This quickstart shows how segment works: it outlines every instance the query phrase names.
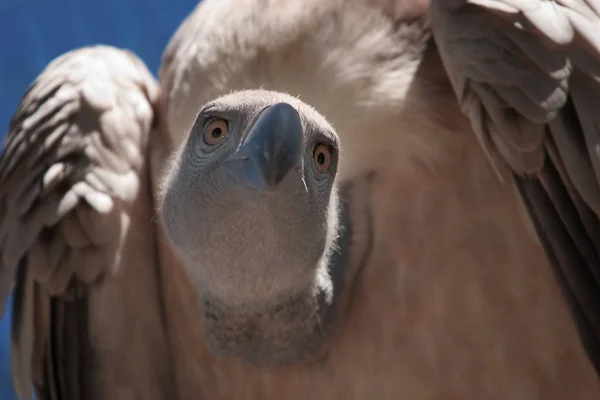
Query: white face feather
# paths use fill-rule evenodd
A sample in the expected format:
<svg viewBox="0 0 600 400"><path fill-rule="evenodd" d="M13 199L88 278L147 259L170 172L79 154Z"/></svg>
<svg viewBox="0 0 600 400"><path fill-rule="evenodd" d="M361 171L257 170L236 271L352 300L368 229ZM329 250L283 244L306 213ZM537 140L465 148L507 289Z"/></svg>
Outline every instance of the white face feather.
<svg viewBox="0 0 600 400"><path fill-rule="evenodd" d="M337 195L334 186L337 164L337 139L330 125L313 109L294 98L281 94L264 91L248 91L235 93L211 102L210 111L202 112L173 163L175 167L164 184L162 210L167 235L185 260L200 291L231 304L255 302L269 302L295 292L300 292L312 285L315 271L320 267L320 260L327 263L337 228ZM295 105L303 122L303 147L299 149L300 162L272 192L250 187L242 170L228 161L240 151L239 141L258 113L266 106L282 102L286 100ZM231 129L221 144L209 149L203 143L203 130L213 114L228 118ZM335 146L328 174L316 174L312 150L325 139Z"/></svg>
<svg viewBox="0 0 600 400"><path fill-rule="evenodd" d="M210 346L218 353L231 352L251 358L258 357L274 362L312 355L312 346L321 346L317 337L323 334L323 326L337 286L329 274L330 262L336 244L340 208L336 184L339 143L336 134L324 118L309 106L286 94L259 90L237 92L212 101L200 112L188 138L177 152L163 187L160 210L167 235L185 262L200 302L204 307ZM265 157L269 167L279 169L278 158L283 148L294 161L280 181L256 187L253 176L246 173L255 170L256 161L266 149L274 152ZM207 143L207 133L215 117L227 122L227 135L215 145ZM259 335L246 333L247 321L265 331ZM328 162L319 166L317 156L323 145L328 149L323 155ZM262 119L267 115L283 115L282 120ZM256 337L257 342L246 343L249 337ZM259 143L272 143L277 145L260 147ZM286 110L287 114L276 114L275 110ZM306 343L304 347L287 343ZM272 340L272 347L262 348Z"/></svg>

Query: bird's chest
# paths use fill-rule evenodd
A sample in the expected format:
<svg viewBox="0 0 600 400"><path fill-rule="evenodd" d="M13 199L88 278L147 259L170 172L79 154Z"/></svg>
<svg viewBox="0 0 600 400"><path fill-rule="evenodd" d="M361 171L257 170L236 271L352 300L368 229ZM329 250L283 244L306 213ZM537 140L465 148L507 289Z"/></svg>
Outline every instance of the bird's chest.
<svg viewBox="0 0 600 400"><path fill-rule="evenodd" d="M457 191L441 198L437 188L414 196L394 192L403 188L382 184L373 206L373 227L375 239L369 260L356 278L340 331L326 360L307 367L269 370L214 358L204 350L200 323L193 336L178 339L179 350L175 352L181 398L234 399L561 399L588 399L600 395L600 384L584 353L549 266L531 231L523 223L523 216L513 191L491 184L485 194Z"/></svg>

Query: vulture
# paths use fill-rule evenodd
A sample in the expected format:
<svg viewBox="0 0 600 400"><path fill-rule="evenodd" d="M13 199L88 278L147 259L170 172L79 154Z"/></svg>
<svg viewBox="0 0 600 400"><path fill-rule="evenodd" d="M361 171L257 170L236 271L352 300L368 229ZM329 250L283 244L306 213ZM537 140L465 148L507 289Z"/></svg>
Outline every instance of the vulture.
<svg viewBox="0 0 600 400"><path fill-rule="evenodd" d="M595 399L600 391L600 0L203 0L181 24L166 47L157 81L133 51L102 45L75 49L54 59L26 90L11 121L0 161L0 308L14 292L11 340L13 380L20 399L50 400L271 399Z"/></svg>

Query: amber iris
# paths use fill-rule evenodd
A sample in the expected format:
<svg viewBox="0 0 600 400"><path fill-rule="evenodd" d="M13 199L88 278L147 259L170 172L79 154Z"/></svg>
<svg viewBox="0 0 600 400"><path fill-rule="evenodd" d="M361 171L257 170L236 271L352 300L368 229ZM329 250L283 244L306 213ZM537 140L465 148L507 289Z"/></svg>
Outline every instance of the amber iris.
<svg viewBox="0 0 600 400"><path fill-rule="evenodd" d="M313 154L313 159L315 163L317 170L322 173L326 172L329 167L331 160L331 154L329 148L325 144L321 144L316 146Z"/></svg>
<svg viewBox="0 0 600 400"><path fill-rule="evenodd" d="M228 132L228 125L226 120L222 119L214 119L207 124L204 130L204 140L207 144L211 145L215 145L222 141Z"/></svg>

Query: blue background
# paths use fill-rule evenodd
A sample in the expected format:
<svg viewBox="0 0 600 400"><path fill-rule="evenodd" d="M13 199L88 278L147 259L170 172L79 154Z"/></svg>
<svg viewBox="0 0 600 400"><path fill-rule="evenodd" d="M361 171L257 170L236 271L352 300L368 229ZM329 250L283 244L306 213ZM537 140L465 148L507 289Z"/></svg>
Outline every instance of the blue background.
<svg viewBox="0 0 600 400"><path fill-rule="evenodd" d="M153 73L157 73L164 47L181 22L199 1L195 0L0 0L0 133L3 138L11 116L28 86L50 61L61 54L75 48L96 44L107 44L130 49L143 59ZM12 388L9 352L10 302L0 324L0 400L14 400L15 396Z"/></svg>

